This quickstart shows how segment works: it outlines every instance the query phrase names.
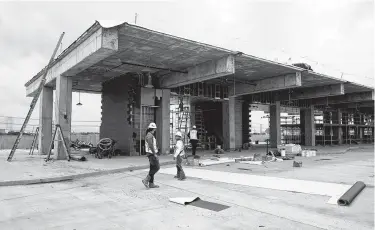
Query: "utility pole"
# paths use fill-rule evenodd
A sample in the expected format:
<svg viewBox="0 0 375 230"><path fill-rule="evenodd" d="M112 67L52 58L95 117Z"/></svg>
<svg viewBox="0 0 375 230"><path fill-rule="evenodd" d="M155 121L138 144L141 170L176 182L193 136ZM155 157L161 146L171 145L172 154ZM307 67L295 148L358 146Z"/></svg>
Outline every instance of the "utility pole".
<svg viewBox="0 0 375 230"><path fill-rule="evenodd" d="M138 14L136 12L135 14L135 26L137 23L137 18Z"/></svg>

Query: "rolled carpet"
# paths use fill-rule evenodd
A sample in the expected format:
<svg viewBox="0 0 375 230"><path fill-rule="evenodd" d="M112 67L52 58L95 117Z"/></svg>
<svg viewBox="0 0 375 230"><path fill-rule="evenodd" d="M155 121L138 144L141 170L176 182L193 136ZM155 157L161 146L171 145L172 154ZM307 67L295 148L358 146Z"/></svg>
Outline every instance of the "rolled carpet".
<svg viewBox="0 0 375 230"><path fill-rule="evenodd" d="M363 182L359 181L358 180L355 184L338 199L338 205L342 206L346 206L350 205L355 198L366 186Z"/></svg>

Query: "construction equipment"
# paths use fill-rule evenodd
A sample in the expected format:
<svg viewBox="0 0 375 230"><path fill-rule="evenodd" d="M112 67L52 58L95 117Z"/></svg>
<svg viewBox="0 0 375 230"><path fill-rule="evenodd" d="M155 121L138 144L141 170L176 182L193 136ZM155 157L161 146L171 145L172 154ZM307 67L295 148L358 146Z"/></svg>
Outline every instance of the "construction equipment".
<svg viewBox="0 0 375 230"><path fill-rule="evenodd" d="M28 113L23 124L14 144L8 157L7 161L10 162L12 159L20 141L22 136L29 121L36 104L45 84L48 71L50 69L51 65L54 60L56 54L65 33L63 32L61 35L52 55L46 68L45 69L38 88L34 97L30 105L30 108Z"/></svg>
<svg viewBox="0 0 375 230"><path fill-rule="evenodd" d="M50 160L50 157L53 145L54 145L54 141L56 136L56 133L59 132L59 137L60 135L61 140L57 140L57 141L61 141L63 143L63 147L65 152L67 156L67 160L70 161L71 157L68 150L63 133L59 124L57 124L55 125L54 134L53 132L51 143L49 147L47 158L45 160L46 162ZM58 149L55 151L58 152Z"/></svg>
<svg viewBox="0 0 375 230"><path fill-rule="evenodd" d="M37 139L39 132L39 127L37 127L35 132L34 136L30 150L29 155L33 155L34 150L36 145Z"/></svg>
<svg viewBox="0 0 375 230"><path fill-rule="evenodd" d="M97 145L97 149L95 153L95 158L101 159L104 157L112 158L113 155L119 154L118 150L115 149L115 144L118 142L110 138L104 138L100 140Z"/></svg>
<svg viewBox="0 0 375 230"><path fill-rule="evenodd" d="M206 132L204 120L204 117L202 109L196 109L195 118L195 125L196 125L199 138L199 140L201 143L206 141Z"/></svg>

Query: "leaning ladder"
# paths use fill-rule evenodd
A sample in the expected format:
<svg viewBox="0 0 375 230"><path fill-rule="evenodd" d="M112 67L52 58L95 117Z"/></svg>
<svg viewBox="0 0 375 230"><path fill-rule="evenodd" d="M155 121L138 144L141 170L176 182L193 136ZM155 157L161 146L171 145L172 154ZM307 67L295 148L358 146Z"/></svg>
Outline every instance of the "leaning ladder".
<svg viewBox="0 0 375 230"><path fill-rule="evenodd" d="M42 90L44 86L46 81L46 77L49 69L50 68L62 40L65 33L63 32L60 37L58 42L52 55L46 68L45 69L38 88L36 93L31 103L30 108L24 122L18 135L13 146L9 155L7 161L11 161L17 148L23 134L32 114Z"/></svg>
<svg viewBox="0 0 375 230"><path fill-rule="evenodd" d="M54 145L55 138L57 133L59 133L59 136L61 140L56 140L62 142L62 145L64 150L67 157L67 160L70 161L71 157L71 156L67 147L63 133L59 124L57 124L56 123L55 128L52 138L49 148L48 152L47 157L45 160L46 162L50 160L50 159L52 148ZM59 149L57 148L55 148L56 155L57 154L58 154Z"/></svg>
<svg viewBox="0 0 375 230"><path fill-rule="evenodd" d="M36 145L38 134L39 136L39 127L37 127L35 133L32 144L30 150L29 155L33 155L34 150Z"/></svg>

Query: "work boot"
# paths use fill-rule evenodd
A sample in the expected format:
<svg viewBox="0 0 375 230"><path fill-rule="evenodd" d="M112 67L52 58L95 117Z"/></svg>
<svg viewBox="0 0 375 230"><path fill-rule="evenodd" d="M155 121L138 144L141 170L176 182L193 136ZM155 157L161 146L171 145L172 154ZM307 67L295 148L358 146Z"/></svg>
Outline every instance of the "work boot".
<svg viewBox="0 0 375 230"><path fill-rule="evenodd" d="M174 178L179 178L180 176L180 172L178 170L177 175L174 176Z"/></svg>
<svg viewBox="0 0 375 230"><path fill-rule="evenodd" d="M181 181L186 179L186 178L185 174L183 170L180 171L180 177L179 175L178 180L182 180Z"/></svg>
<svg viewBox="0 0 375 230"><path fill-rule="evenodd" d="M159 186L154 184L155 183L149 183L149 188L159 188Z"/></svg>
<svg viewBox="0 0 375 230"><path fill-rule="evenodd" d="M149 188L149 182L151 178L148 174L146 178L142 180L142 182L146 188Z"/></svg>

